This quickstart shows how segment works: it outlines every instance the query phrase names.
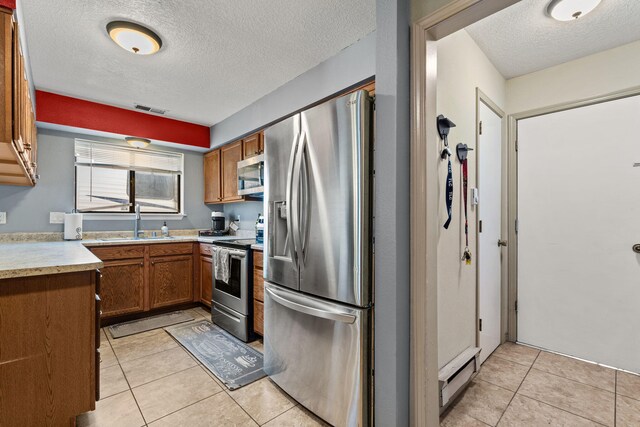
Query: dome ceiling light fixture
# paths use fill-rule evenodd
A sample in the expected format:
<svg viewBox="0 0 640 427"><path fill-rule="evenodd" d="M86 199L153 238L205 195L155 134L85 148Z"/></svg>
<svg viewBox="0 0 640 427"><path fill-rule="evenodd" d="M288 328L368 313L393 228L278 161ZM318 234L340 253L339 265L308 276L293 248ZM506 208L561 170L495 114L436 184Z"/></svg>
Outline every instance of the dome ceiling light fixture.
<svg viewBox="0 0 640 427"><path fill-rule="evenodd" d="M124 49L132 53L140 55L149 55L158 52L162 46L162 40L155 32L141 25L132 22L122 21L112 21L107 24L106 29L109 36L114 42Z"/></svg>
<svg viewBox="0 0 640 427"><path fill-rule="evenodd" d="M125 141L131 146L135 148L146 148L151 142L149 139L136 137L125 137Z"/></svg>
<svg viewBox="0 0 640 427"><path fill-rule="evenodd" d="M573 21L584 16L593 10L600 4L601 0L552 0L548 5L546 10L548 15L554 19L560 21Z"/></svg>

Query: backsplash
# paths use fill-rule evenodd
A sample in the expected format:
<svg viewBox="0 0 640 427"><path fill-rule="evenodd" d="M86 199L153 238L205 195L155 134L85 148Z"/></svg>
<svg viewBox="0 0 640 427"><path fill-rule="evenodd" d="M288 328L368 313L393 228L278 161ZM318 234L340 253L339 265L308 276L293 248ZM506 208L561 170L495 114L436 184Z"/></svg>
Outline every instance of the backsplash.
<svg viewBox="0 0 640 427"><path fill-rule="evenodd" d="M227 228L231 219L234 220L238 214L240 217L240 230L251 230L255 233L255 225L258 215L263 213L263 201L250 201L247 202L224 204L224 211L227 222L226 221Z"/></svg>

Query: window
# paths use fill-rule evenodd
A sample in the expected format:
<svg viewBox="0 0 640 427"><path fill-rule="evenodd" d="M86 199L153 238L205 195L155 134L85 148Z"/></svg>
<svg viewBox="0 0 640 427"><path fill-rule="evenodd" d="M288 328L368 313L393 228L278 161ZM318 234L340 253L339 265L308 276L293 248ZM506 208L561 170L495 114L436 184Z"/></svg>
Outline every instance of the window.
<svg viewBox="0 0 640 427"><path fill-rule="evenodd" d="M181 213L182 188L181 181L183 169L183 155L178 153L138 149L83 140L75 140L76 198L75 207L79 212L100 213L131 213L135 211L135 205L139 203L142 213L175 214Z"/></svg>

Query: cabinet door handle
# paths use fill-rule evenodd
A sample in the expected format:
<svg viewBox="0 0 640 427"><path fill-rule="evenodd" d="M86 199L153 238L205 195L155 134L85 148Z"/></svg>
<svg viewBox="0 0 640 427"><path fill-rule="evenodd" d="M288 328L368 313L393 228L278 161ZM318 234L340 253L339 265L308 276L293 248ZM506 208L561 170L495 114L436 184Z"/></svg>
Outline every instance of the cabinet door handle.
<svg viewBox="0 0 640 427"><path fill-rule="evenodd" d="M144 263L142 262L141 261L139 265L142 267L144 266Z"/></svg>
<svg viewBox="0 0 640 427"><path fill-rule="evenodd" d="M155 261L151 261L151 265L155 265Z"/></svg>

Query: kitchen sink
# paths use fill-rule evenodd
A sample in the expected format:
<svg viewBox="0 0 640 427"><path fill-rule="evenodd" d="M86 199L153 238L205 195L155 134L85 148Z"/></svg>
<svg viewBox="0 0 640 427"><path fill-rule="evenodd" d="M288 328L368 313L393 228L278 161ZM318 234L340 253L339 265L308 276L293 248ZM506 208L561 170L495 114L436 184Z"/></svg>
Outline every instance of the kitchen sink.
<svg viewBox="0 0 640 427"><path fill-rule="evenodd" d="M96 240L103 241L122 241L133 240L133 238L102 238Z"/></svg>
<svg viewBox="0 0 640 427"><path fill-rule="evenodd" d="M126 241L145 240L170 240L175 238L172 236L164 237L166 236L158 236L154 237L150 236L152 237L124 238L102 238L97 240L102 241L106 241L104 242L113 241Z"/></svg>

